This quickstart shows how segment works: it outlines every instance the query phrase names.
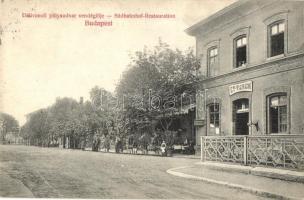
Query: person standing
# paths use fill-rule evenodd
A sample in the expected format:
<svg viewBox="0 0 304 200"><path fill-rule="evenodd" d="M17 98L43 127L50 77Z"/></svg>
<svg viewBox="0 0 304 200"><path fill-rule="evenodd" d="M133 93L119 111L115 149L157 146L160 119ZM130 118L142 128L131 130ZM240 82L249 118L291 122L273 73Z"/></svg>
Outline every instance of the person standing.
<svg viewBox="0 0 304 200"><path fill-rule="evenodd" d="M165 142L166 141L163 141L160 147L161 151L161 155L164 156L166 156L166 149L167 151L166 146L167 146Z"/></svg>
<svg viewBox="0 0 304 200"><path fill-rule="evenodd" d="M107 152L109 152L110 146L110 140L109 135L106 135L105 138L104 145L106 153Z"/></svg>
<svg viewBox="0 0 304 200"><path fill-rule="evenodd" d="M133 149L132 153L135 154L137 154L138 142L137 140L139 139L135 138L133 140L133 144L132 145Z"/></svg>

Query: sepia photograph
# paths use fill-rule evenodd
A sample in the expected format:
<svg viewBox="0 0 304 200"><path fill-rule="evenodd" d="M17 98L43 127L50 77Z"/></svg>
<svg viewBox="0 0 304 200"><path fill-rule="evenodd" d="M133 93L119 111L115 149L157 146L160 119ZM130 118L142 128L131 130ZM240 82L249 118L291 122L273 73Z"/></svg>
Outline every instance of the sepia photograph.
<svg viewBox="0 0 304 200"><path fill-rule="evenodd" d="M45 199L213 199L229 200L304 199L304 0L88 0L0 0L0 199L40 198Z"/></svg>

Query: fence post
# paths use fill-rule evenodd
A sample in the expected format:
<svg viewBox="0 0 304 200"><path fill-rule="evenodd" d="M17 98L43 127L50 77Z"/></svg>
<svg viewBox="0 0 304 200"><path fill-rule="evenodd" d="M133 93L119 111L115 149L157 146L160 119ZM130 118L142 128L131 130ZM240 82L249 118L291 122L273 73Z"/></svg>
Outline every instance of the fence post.
<svg viewBox="0 0 304 200"><path fill-rule="evenodd" d="M247 136L242 137L244 138L243 142L245 143L243 143L244 147L243 157L244 159L244 165L247 165L247 152L248 154L247 149L248 141Z"/></svg>

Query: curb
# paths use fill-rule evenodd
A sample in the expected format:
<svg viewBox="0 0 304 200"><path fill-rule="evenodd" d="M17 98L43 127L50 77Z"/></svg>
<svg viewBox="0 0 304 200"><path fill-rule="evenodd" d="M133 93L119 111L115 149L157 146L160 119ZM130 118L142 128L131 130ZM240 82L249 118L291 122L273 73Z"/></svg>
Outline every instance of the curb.
<svg viewBox="0 0 304 200"><path fill-rule="evenodd" d="M291 181L300 183L304 183L304 172L290 171L291 170L260 167L256 166L256 167L249 166L235 165L218 163L206 162L198 162L194 164L196 165L200 165L208 168L214 170L214 169L229 172L234 172L248 174L252 174L252 175L265 177L283 180L286 181Z"/></svg>
<svg viewBox="0 0 304 200"><path fill-rule="evenodd" d="M267 177L277 179L288 181L290 181L300 183L304 183L304 174L303 172L289 171L286 170L286 172L282 171L276 171L276 169L272 169L257 167L255 167L249 172L253 175Z"/></svg>
<svg viewBox="0 0 304 200"><path fill-rule="evenodd" d="M200 165L209 169L216 170L218 170L228 172L235 172L239 173L250 174L252 167L248 166L237 165L229 164L216 163L208 162L198 162L194 164L196 165Z"/></svg>
<svg viewBox="0 0 304 200"><path fill-rule="evenodd" d="M166 172L172 175L180 177L189 179L198 180L210 183L229 187L230 188L238 189L254 194L264 197L276 199L290 200L294 200L299 199L294 197L289 197L272 193L258 189L244 186L223 181L220 181L203 177L202 177L191 175L176 171L175 170L187 168L190 166L184 166L182 167L172 168L167 170Z"/></svg>

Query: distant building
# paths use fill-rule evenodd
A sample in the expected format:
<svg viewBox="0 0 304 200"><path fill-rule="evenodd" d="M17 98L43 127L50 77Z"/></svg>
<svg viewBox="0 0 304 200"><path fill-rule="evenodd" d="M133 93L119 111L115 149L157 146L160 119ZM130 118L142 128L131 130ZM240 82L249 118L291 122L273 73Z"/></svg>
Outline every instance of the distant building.
<svg viewBox="0 0 304 200"><path fill-rule="evenodd" d="M228 136L241 135L268 135L291 134L304 134L304 29L304 1L254 0L241 0L229 6L192 26L185 31L196 38L196 48L197 56L201 61L201 68L203 75L207 77L200 84L200 92L202 99L197 101L196 110L197 110L195 124L197 128L196 135L197 146L201 144L198 137L208 135Z"/></svg>

